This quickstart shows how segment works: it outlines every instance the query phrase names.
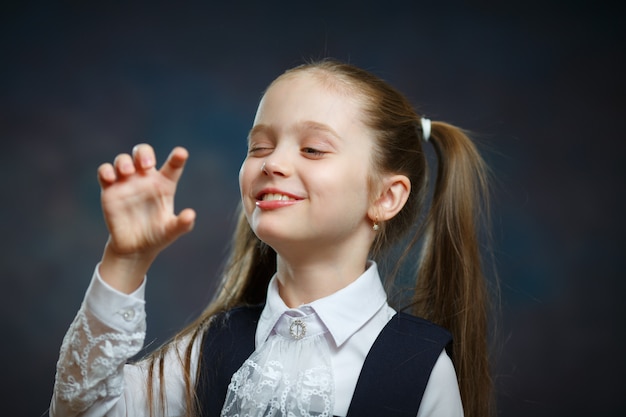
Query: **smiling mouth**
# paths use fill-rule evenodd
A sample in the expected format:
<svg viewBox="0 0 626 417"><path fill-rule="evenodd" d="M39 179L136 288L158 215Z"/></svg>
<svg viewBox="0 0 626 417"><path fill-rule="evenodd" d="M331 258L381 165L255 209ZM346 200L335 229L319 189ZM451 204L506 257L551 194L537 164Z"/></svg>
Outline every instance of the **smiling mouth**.
<svg viewBox="0 0 626 417"><path fill-rule="evenodd" d="M295 201L296 199L292 197L282 194L271 193L267 193L267 194L262 195L260 199L262 201Z"/></svg>

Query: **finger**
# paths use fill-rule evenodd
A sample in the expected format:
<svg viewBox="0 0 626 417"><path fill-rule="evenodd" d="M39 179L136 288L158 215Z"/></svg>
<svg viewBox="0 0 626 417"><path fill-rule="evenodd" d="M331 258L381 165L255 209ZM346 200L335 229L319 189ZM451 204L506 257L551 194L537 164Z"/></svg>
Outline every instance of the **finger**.
<svg viewBox="0 0 626 417"><path fill-rule="evenodd" d="M195 223L196 215L196 211L190 208L188 208L181 211L178 216L178 221L179 229L184 232L187 232L193 229Z"/></svg>
<svg viewBox="0 0 626 417"><path fill-rule="evenodd" d="M132 154L135 166L137 170L148 170L156 166L156 159L154 149L148 144L143 143L136 145L133 149Z"/></svg>
<svg viewBox="0 0 626 417"><path fill-rule="evenodd" d="M109 185L115 182L117 178L114 167L109 163L104 163L99 166L97 172L98 180L102 189Z"/></svg>
<svg viewBox="0 0 626 417"><path fill-rule="evenodd" d="M169 232L173 239L175 239L184 234L192 230L195 224L196 212L192 209L188 208L181 211L177 217L175 222Z"/></svg>
<svg viewBox="0 0 626 417"><path fill-rule="evenodd" d="M117 173L118 177L120 176L125 177L131 175L135 173L135 167L132 159L129 154L119 154L115 159L113 164Z"/></svg>
<svg viewBox="0 0 626 417"><path fill-rule="evenodd" d="M172 151L160 171L164 176L173 181L177 182L182 174L186 162L189 156L188 152L185 148L181 147L175 147Z"/></svg>

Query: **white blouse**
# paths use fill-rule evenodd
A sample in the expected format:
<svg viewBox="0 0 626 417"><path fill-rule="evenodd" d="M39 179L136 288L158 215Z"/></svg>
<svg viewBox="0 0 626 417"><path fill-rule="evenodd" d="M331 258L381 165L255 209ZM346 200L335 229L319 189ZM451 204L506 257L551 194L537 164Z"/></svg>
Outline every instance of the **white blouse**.
<svg viewBox="0 0 626 417"><path fill-rule="evenodd" d="M97 266L80 309L64 338L60 353L49 416L127 416L148 417L146 386L147 366L145 362L126 364L129 359L142 349L145 337L146 320L144 296L146 281L132 294L124 294L107 285L100 277ZM326 327L335 387L335 400L334 415L345 417L365 358L377 335L396 312L386 303L386 295L381 283L376 264L371 262L366 272L350 285L335 293L299 308L313 309ZM433 368L417 417L462 417L463 411L454 368L444 349ZM164 414L156 402L153 408L157 416L183 416L185 411L185 389L182 365L176 356L185 349L188 340L183 340L167 354L164 366L166 401ZM277 282L274 277L270 283L265 307L257 327L255 341L257 348L266 341L281 315L289 309L279 296ZM197 338L192 349L191 378L195 379L201 338Z"/></svg>

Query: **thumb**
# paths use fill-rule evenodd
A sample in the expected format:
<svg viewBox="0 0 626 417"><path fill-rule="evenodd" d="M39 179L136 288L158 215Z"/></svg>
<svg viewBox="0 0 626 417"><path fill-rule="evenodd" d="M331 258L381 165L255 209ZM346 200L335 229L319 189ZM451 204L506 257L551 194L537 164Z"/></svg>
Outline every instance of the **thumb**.
<svg viewBox="0 0 626 417"><path fill-rule="evenodd" d="M196 214L195 210L190 208L186 208L180 212L178 216L176 216L175 221L171 225L168 232L172 239L175 239L186 233L190 232L193 228L195 224Z"/></svg>

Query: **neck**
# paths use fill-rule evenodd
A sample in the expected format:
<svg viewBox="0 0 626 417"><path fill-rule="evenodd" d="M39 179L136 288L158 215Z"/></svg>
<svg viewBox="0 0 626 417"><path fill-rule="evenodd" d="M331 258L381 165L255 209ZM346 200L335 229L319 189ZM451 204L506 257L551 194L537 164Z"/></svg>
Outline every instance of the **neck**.
<svg viewBox="0 0 626 417"><path fill-rule="evenodd" d="M279 291L282 299L288 307L293 308L306 304L334 293L354 282L366 270L367 255L350 258L324 256L319 259L312 259L310 255L305 258L295 259L283 256L279 254L277 258L277 277L279 284Z"/></svg>

